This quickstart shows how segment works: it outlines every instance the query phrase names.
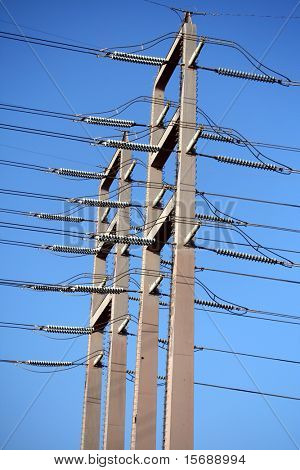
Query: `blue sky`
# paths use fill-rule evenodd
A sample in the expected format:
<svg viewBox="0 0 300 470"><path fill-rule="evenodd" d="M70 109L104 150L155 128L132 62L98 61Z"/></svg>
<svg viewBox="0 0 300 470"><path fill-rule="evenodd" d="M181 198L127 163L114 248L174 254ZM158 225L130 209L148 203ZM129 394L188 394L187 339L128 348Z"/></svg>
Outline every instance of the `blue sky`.
<svg viewBox="0 0 300 470"><path fill-rule="evenodd" d="M150 96L156 68L125 63L0 39L2 72L1 102L70 113L93 113L113 109L137 96ZM137 44L179 29L179 20L174 12L139 0L107 2L70 0L23 1L0 1L0 29L54 40L81 43L99 48ZM78 449L80 442L84 373L83 367L53 375L34 373L16 366L1 364L0 445L6 449ZM195 449L294 449L300 446L299 402L200 387L195 387ZM250 140L295 146L299 146L299 89L238 80L198 71L198 105L219 124L236 129ZM299 47L299 20L291 20L225 16L196 16L197 34L237 41L267 65L296 80L300 80ZM212 347L299 360L300 326L199 312L195 312L195 343ZM208 352L198 352L195 356L195 381L260 390L272 393L299 396L299 366ZM298 175L285 176L221 164L207 159L198 159L197 164L197 187L203 191L282 201L299 204ZM0 151L3 159L49 166L93 170L109 161L113 150L92 147L86 144L1 130ZM88 296L38 293L1 286L1 321L41 324L84 325L88 319L90 300ZM299 285L205 272L196 276L221 298L252 308L299 315ZM56 283L79 273L91 273L92 257L68 258L37 250L1 245L1 278ZM37 333L1 328L0 358L27 359L72 360L86 355L86 338L54 340ZM71 180L43 173L1 166L1 188L65 196L96 195L96 182ZM210 200L232 216L260 224L277 225L299 229L299 209L250 203L215 197ZM213 12L267 14L289 16L297 4L294 0L238 2L173 0L170 5ZM117 134L114 129L80 125L76 123L0 110L0 122L79 135L106 136ZM196 265L294 280L300 280L299 270L229 259L203 250L196 250ZM203 65L252 71L252 66L236 51L221 47L207 45L198 62ZM0 207L28 211L56 213L68 209L58 202L1 195ZM246 232L263 245L298 250L299 234L251 228ZM39 243L72 243L77 242L39 233L2 229L1 238ZM198 150L251 159L246 149L213 143L200 142ZM148 123L150 115L149 104L135 104L119 117ZM265 149L266 156L300 169L298 154ZM66 228L59 224L0 213L1 221ZM163 387L158 388L158 421L157 446L161 446ZM132 386L128 383L126 442L129 447ZM165 56L171 40L162 42L144 54ZM224 239L228 234L203 227L198 236ZM128 369L134 369L135 344L133 338L128 338ZM178 86L173 80L167 94L168 99L178 100ZM165 370L165 352L160 351L159 368L161 375ZM139 164L134 176L145 180L145 169ZM166 315L162 310L160 335L165 336ZM133 198L141 200L145 195L143 189L134 189ZM164 178L171 180L174 172L171 162ZM231 241L244 242L238 234L231 234ZM300 255L291 254L293 261L300 262ZM132 304L130 313L137 314L137 306ZM199 208L209 213L206 207L198 200ZM196 297L205 295L197 286ZM300 3L293 15L300 15ZM138 154L139 158L146 160L147 154ZM133 222L138 223L137 215L133 214Z"/></svg>

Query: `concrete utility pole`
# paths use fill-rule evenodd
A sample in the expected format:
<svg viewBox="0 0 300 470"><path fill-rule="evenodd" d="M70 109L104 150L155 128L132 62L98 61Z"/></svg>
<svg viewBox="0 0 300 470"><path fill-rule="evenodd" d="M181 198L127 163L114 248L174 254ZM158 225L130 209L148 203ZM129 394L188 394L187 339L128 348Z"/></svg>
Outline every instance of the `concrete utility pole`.
<svg viewBox="0 0 300 470"><path fill-rule="evenodd" d="M189 15L183 27L182 84L180 103L180 123L179 134L178 171L176 188L174 250L174 262L172 284L169 350L167 372L167 381L165 431L165 449L194 449L194 272L195 266L193 245L188 246L187 238L195 226L195 175L195 157L187 153L188 147L195 133L196 121L196 70L189 65L196 46L196 27L192 23Z"/></svg>
<svg viewBox="0 0 300 470"><path fill-rule="evenodd" d="M124 449L125 425L126 389L126 375L127 343L126 330L120 331L123 323L128 321L128 299L129 277L129 258L128 254L122 255L122 245L117 244L116 248L114 278L114 286L123 287L126 291L121 294L112 294L110 352L109 356L108 369L106 408L104 439L104 449ZM119 201L128 203L131 199L131 191L130 184L125 179L126 174L131 163L131 151L122 149L120 163ZM130 226L130 207L125 207L117 210L115 218L115 232L120 235L125 236L129 234Z"/></svg>
<svg viewBox="0 0 300 470"><path fill-rule="evenodd" d="M157 295L150 294L149 289L154 280L153 276L147 275L145 271L160 271L160 251L150 250L144 247L143 251L142 270L141 285L141 301L139 315L135 384L134 392L133 415L131 446L134 449L156 449L156 430L157 364L159 299ZM144 232L145 238L150 233L151 227L159 218L162 211L158 201L156 205L153 204L160 190L155 189L155 184L162 188L162 168L157 168L148 163L147 182L155 183L154 188L148 184L146 198L146 228ZM155 84L153 94L151 125L151 131L156 130L151 136L150 144L157 146L164 131L162 127L157 130L157 123L164 108L164 90ZM149 163L153 155L149 154Z"/></svg>
<svg viewBox="0 0 300 470"><path fill-rule="evenodd" d="M99 323L99 329L88 337L88 364L86 372L85 388L84 395L82 428L81 443L81 449L99 449L100 435L101 394L102 376L102 369L94 366L94 361L96 357L102 349L103 343L103 331L106 326ZM94 270L93 268L94 279L98 279L105 278L106 270L106 258L99 255L94 256ZM104 297L104 294L92 294L90 318L90 325L97 324L94 320L97 310ZM97 214L97 224L96 233L104 233L107 228L107 221L104 217L106 208L99 207ZM107 198L107 192L102 186L102 182L100 182L99 189L99 199L103 200Z"/></svg>
<svg viewBox="0 0 300 470"><path fill-rule="evenodd" d="M81 449L99 449L100 445L101 386L102 370L100 361L94 366L95 358L101 353L103 341L103 331L110 321L112 322L110 337L110 354L108 362L108 380L104 440L104 449L124 449L126 380L126 353L127 345L126 336L118 331L128 312L128 292L120 294L93 294L90 321L90 325L98 329L89 338L88 352L89 356L86 377L84 400ZM120 173L119 188L119 202L130 202L130 180L126 178L131 161L131 151L117 149L105 172L105 177L101 180L99 188L99 200L108 199L109 190L116 176ZM99 207L98 214L97 234L109 234L114 235L120 231L120 235L127 235L129 231L129 207L117 209L114 218L108 223L108 208ZM121 256L122 246L118 245L115 257L114 286L128 288L129 269L128 256ZM95 284L101 277L105 278L106 272L106 258L115 244L115 241L95 242L99 252L95 257L94 268ZM125 133L123 140L128 141ZM124 278L120 275L125 272Z"/></svg>
<svg viewBox="0 0 300 470"><path fill-rule="evenodd" d="M143 268L141 282L142 293L138 331L131 448L136 449L156 449L157 367L158 345L158 325L159 299L157 290L152 290L151 286L159 275L160 263L160 252L174 231L175 248L171 303L170 339L167 380L165 430L164 440L166 449L193 449L193 394L194 368L193 364L194 326L194 250L192 246L185 246L187 236L194 229L195 193L195 157L187 153L187 148L195 132L196 118L196 71L192 65L193 56L196 57L196 27L192 24L190 15L186 14L184 22L166 58L166 63L160 68L154 84L151 123L151 129L156 131L151 134L151 143L160 146L159 152L150 154L148 159L146 228L144 235L155 239L155 245L143 249ZM180 63L181 69L181 91L180 104L165 130L161 128L162 120L166 110L164 104L164 94L166 87L176 68ZM163 194L162 169L175 147L179 143L176 191L163 210L160 205L160 200ZM188 217L188 221L185 225L179 222Z"/></svg>

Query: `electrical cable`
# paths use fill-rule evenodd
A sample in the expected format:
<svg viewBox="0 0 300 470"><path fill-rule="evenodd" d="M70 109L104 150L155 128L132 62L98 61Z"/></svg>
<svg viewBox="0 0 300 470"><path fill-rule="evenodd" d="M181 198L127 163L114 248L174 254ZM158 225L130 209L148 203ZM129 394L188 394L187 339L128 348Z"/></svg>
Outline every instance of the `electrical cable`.
<svg viewBox="0 0 300 470"><path fill-rule="evenodd" d="M242 392L264 396L279 398L285 399L292 400L300 401L300 397L291 396L272 393L256 391L254 390L241 388L225 386L221 385L204 383L202 382L194 382L195 385L199 385L214 388L228 390Z"/></svg>
<svg viewBox="0 0 300 470"><path fill-rule="evenodd" d="M245 273L239 272L230 271L217 269L205 267L196 267L195 269L199 271L203 271L216 272L234 275L242 276L260 279L288 283L299 285L300 285L300 281L298 281L287 279L271 277L259 275Z"/></svg>
<svg viewBox="0 0 300 470"><path fill-rule="evenodd" d="M246 353L221 349L208 347L204 346L194 346L195 351L208 351L234 355L239 356L243 356L252 358L261 359L286 363L296 364L299 365L300 361L293 360L275 357L271 356L259 355L250 353Z"/></svg>

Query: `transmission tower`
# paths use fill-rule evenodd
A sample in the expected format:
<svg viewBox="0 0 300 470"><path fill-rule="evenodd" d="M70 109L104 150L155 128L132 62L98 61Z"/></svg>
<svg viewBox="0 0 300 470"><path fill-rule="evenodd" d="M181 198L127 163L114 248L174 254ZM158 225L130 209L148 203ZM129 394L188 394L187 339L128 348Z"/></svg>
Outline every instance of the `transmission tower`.
<svg viewBox="0 0 300 470"><path fill-rule="evenodd" d="M147 175L146 214L144 239L154 241L143 247L142 261L141 292L137 344L131 444L131 449L156 449L159 302L158 287L163 278L160 274L161 252L172 236L173 240L171 271L171 287L169 330L169 345L167 365L164 426L164 449L193 449L194 405L194 250L192 239L200 223L195 222L195 157L192 151L195 143L196 109L196 69L194 65L202 45L197 43L196 28L187 12L183 23L156 77L153 90L150 129L150 146L154 146L155 151L150 147ZM108 376L104 444L105 449L124 449L126 373L126 336L119 332L120 323L128 313L128 294L118 294L103 296L94 293L91 314L91 326L99 325L98 333L89 338L89 355L101 349L103 329L111 320L110 349L108 364ZM100 404L101 388L101 363L95 365L91 358L87 369L82 440L82 448L99 449ZM124 164L130 165L130 151L118 150L112 160L106 177L100 185L99 199L107 198L107 192L118 170L121 169L119 188L123 201L130 202L130 189L124 190ZM170 106L165 99L165 89L178 67L180 67L180 103L168 125L164 127L164 118ZM100 207L98 215L98 233L112 233L114 229L129 233L129 209L118 210L111 224L107 224L104 210ZM128 288L129 268L126 246L118 244L115 262L115 275L116 285ZM163 209L161 202L167 188L163 182L163 170L168 159L175 152L176 158L176 180L173 195ZM94 274L105 276L105 263L108 247L104 244L106 251L96 256ZM117 281L122 278L122 285Z"/></svg>

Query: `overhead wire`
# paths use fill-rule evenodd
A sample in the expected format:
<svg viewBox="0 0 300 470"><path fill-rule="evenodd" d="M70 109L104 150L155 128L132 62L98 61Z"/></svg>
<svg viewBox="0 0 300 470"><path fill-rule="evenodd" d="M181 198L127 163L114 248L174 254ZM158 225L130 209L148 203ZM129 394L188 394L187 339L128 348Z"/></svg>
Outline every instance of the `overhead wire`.
<svg viewBox="0 0 300 470"><path fill-rule="evenodd" d="M275 393L263 392L249 389L234 387L226 386L215 384L210 384L202 382L194 382L195 385L199 385L208 387L226 390L241 392L258 395L262 396L266 396L270 397L279 398L290 400L300 401L300 397L279 394Z"/></svg>
<svg viewBox="0 0 300 470"><path fill-rule="evenodd" d="M216 352L224 354L229 354L237 356L242 356L251 358L267 360L280 362L285 363L295 364L299 365L300 361L282 358L271 356L260 355L251 353L246 353L238 351L225 350L223 349L204 346L194 346L195 351L203 351Z"/></svg>
<svg viewBox="0 0 300 470"><path fill-rule="evenodd" d="M217 272L227 274L235 275L254 278L274 281L288 283L298 285L300 285L300 281L290 280L292 279L279 278L267 276L253 274L245 273L234 271L222 270L213 268L205 267L196 267L195 269L199 271Z"/></svg>

